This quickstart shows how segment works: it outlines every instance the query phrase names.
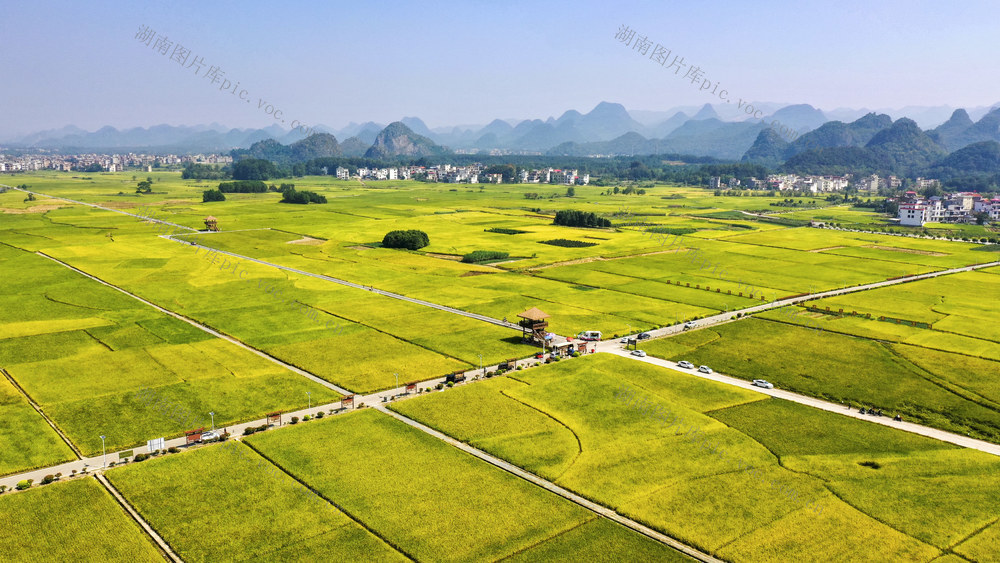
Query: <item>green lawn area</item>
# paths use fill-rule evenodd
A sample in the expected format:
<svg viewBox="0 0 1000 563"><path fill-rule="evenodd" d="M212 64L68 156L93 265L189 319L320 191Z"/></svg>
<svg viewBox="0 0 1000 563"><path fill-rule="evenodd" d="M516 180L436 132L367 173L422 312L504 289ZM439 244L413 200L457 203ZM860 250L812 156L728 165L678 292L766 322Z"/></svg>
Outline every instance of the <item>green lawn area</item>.
<svg viewBox="0 0 1000 563"><path fill-rule="evenodd" d="M334 553L345 560L406 561L404 556L328 502L310 491L243 444L233 441L108 470L108 477L114 485L185 561L299 561L317 558L325 559Z"/></svg>
<svg viewBox="0 0 1000 563"><path fill-rule="evenodd" d="M993 456L920 437L610 355L598 355L516 372L503 377L393 404L393 409L511 462L724 559L736 561L795 558L810 560L856 560L875 550L883 559L929 561L1000 516L997 506L984 498L1000 493L1000 461ZM878 462L881 470L863 466L860 462ZM698 331L683 336L705 339Z"/></svg>
<svg viewBox="0 0 1000 563"><path fill-rule="evenodd" d="M162 562L163 558L153 542L94 478L88 477L63 483L58 482L18 493L10 493L0 496L0 511L4 522L0 529L0 560L9 562L70 561Z"/></svg>
<svg viewBox="0 0 1000 563"><path fill-rule="evenodd" d="M615 545L622 550L603 555L606 560L612 555L618 560L649 556L653 560L678 560L677 554L663 545L616 525L596 523L602 519L586 510L377 411L367 410L311 422L292 429L252 436L248 441L250 445L333 502L412 558L419 560L488 561L515 555L524 559L541 559L568 546L587 554Z"/></svg>

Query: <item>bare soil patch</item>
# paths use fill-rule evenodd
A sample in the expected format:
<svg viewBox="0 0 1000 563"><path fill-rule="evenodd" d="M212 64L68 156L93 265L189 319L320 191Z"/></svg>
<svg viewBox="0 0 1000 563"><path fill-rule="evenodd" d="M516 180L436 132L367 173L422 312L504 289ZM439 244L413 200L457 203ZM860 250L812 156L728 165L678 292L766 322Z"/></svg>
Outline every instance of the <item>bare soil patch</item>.
<svg viewBox="0 0 1000 563"><path fill-rule="evenodd" d="M317 246L321 245L326 241L309 237L303 237L303 238L291 241L286 244L291 244L308 245Z"/></svg>
<svg viewBox="0 0 1000 563"><path fill-rule="evenodd" d="M881 250L901 252L905 253L930 256L948 256L948 254L936 252L901 248L877 245L867 245L866 248L872 248Z"/></svg>

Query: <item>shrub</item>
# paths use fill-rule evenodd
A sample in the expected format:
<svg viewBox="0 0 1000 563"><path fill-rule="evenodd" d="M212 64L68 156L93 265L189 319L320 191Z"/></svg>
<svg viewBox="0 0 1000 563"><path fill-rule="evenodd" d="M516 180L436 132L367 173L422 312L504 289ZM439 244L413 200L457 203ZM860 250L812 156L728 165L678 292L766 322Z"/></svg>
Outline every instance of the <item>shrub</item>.
<svg viewBox="0 0 1000 563"><path fill-rule="evenodd" d="M224 201L226 200L225 196L223 192L219 190L214 190L210 189L203 192L203 202L207 202Z"/></svg>
<svg viewBox="0 0 1000 563"><path fill-rule="evenodd" d="M4 493L6 491L7 487L6 485L0 485L0 493Z"/></svg>
<svg viewBox="0 0 1000 563"><path fill-rule="evenodd" d="M862 461L864 462L859 462L859 465L872 468L877 469L881 468L881 466L878 462L872 461Z"/></svg>
<svg viewBox="0 0 1000 563"><path fill-rule="evenodd" d="M299 418L295 416L294 415L291 419L290 423L292 424L296 424L299 422Z"/></svg>
<svg viewBox="0 0 1000 563"><path fill-rule="evenodd" d="M307 421L311 420L311 417L309 415L305 415L302 419L302 421Z"/></svg>
<svg viewBox="0 0 1000 563"><path fill-rule="evenodd" d="M221 182L218 187L218 191L222 193L263 193L267 192L267 186L263 181L247 180L239 180L228 182Z"/></svg>
<svg viewBox="0 0 1000 563"><path fill-rule="evenodd" d="M512 235L521 234L530 232L516 229L502 228L494 227L495 228L485 229L484 232L489 232L503 234Z"/></svg>
<svg viewBox="0 0 1000 563"><path fill-rule="evenodd" d="M595 246L598 244L588 242L563 239L551 239L553 240L541 241L539 243L556 246L572 248L589 247Z"/></svg>
<svg viewBox="0 0 1000 563"><path fill-rule="evenodd" d="M576 227L589 227L593 228L598 227L612 227L611 222L606 218L597 217L594 213L574 210L567 210L565 211L557 211L554 219L553 224L558 225Z"/></svg>
<svg viewBox="0 0 1000 563"><path fill-rule="evenodd" d="M282 189L283 196L280 203L308 204L311 203L327 203L327 199L323 196L310 191L297 191L292 188ZM289 184L283 184L283 186L292 186Z"/></svg>
<svg viewBox="0 0 1000 563"><path fill-rule="evenodd" d="M172 454L177 453L179 452L178 448L174 447L169 447L167 450L167 452Z"/></svg>
<svg viewBox="0 0 1000 563"><path fill-rule="evenodd" d="M462 262L467 263L475 263L508 258L509 253L500 251L477 250L470 253L465 254L462 259Z"/></svg>
<svg viewBox="0 0 1000 563"><path fill-rule="evenodd" d="M23 490L27 489L31 487L32 480L21 480L16 484L15 488L18 490Z"/></svg>
<svg viewBox="0 0 1000 563"><path fill-rule="evenodd" d="M382 242L382 246L388 248L399 248L411 250L417 250L426 246L429 244L429 238L425 232L417 230L394 230L385 235Z"/></svg>
<svg viewBox="0 0 1000 563"><path fill-rule="evenodd" d="M257 427L249 427L245 428L243 434L244 436L267 430L268 426L266 423L262 425Z"/></svg>
<svg viewBox="0 0 1000 563"><path fill-rule="evenodd" d="M137 454L134 459L135 462L141 462L147 460L145 459L149 459L150 455L148 454Z"/></svg>
<svg viewBox="0 0 1000 563"><path fill-rule="evenodd" d="M444 389L443 388L443 384L441 383L439 383L435 385L435 389L438 390Z"/></svg>
<svg viewBox="0 0 1000 563"><path fill-rule="evenodd" d="M42 485L46 485L51 483L56 480L54 476L50 474L44 476L41 482Z"/></svg>
<svg viewBox="0 0 1000 563"><path fill-rule="evenodd" d="M324 417L324 413L321 411L320 411L316 413L315 418L320 419L321 419Z"/></svg>
<svg viewBox="0 0 1000 563"><path fill-rule="evenodd" d="M449 381L446 385L448 388L452 388L454 386L454 382Z"/></svg>

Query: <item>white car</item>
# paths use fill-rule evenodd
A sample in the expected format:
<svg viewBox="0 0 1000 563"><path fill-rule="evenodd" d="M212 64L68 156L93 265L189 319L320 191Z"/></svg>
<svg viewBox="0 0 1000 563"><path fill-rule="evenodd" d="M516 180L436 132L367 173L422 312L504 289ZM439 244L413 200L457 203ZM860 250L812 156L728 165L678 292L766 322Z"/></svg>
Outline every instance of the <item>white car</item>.
<svg viewBox="0 0 1000 563"><path fill-rule="evenodd" d="M637 350L639 349L631 351L633 352L630 353L635 356L641 357L645 357L648 355L642 350Z"/></svg>
<svg viewBox="0 0 1000 563"><path fill-rule="evenodd" d="M687 361L681 361L676 364L680 367L688 369L692 369L695 367L694 366L691 362Z"/></svg>
<svg viewBox="0 0 1000 563"><path fill-rule="evenodd" d="M200 441L206 441L213 440L219 438L219 434L215 431L209 431L201 434Z"/></svg>
<svg viewBox="0 0 1000 563"><path fill-rule="evenodd" d="M684 324L684 328L687 329L693 328L697 326L697 323L694 321L689 321Z"/></svg>
<svg viewBox="0 0 1000 563"><path fill-rule="evenodd" d="M626 344L629 342L629 338L627 337L623 337L620 341L620 343Z"/></svg>
<svg viewBox="0 0 1000 563"><path fill-rule="evenodd" d="M759 379L755 379L752 381L752 385L767 389L771 389L775 386L773 384L765 380Z"/></svg>
<svg viewBox="0 0 1000 563"><path fill-rule="evenodd" d="M698 368L698 371L704 373L709 374L713 373L713 371L710 367L703 365Z"/></svg>

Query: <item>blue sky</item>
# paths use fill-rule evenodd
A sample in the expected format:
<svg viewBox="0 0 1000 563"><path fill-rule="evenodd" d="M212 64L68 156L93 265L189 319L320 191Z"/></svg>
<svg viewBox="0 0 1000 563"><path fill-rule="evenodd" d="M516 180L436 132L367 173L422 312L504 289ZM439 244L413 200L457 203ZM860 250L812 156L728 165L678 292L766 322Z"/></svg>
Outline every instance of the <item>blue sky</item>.
<svg viewBox="0 0 1000 563"><path fill-rule="evenodd" d="M235 127L265 127L277 121L257 106L280 108L286 127L292 121L341 127L351 121L389 121L417 115L431 126L484 123L494 118L545 118L573 108L586 113L602 100L621 103L631 110L660 110L719 101L613 39L620 25L627 25L696 65L735 96L749 100L811 104L818 107L988 106L1000 101L1000 76L994 70L1000 2L965 2L877 1L629 2L613 5L609 2L314 2L54 2L44 0L7 5L0 15L1 136L74 124L85 129L216 122ZM247 90L248 104L180 65L133 38L142 24L188 49Z"/></svg>

